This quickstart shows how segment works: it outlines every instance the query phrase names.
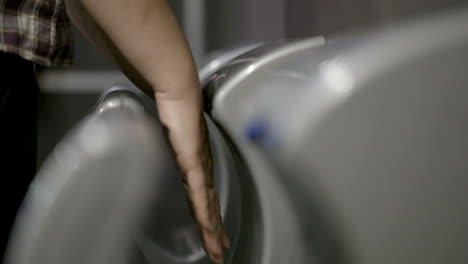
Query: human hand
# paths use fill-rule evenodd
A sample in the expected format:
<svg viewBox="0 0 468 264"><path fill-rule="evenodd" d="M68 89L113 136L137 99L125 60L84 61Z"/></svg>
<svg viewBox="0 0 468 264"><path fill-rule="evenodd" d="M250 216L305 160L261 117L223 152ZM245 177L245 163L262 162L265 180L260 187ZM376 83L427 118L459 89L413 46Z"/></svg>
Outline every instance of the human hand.
<svg viewBox="0 0 468 264"><path fill-rule="evenodd" d="M215 264L223 264L223 256L222 249L230 247L228 238L224 231L220 210L219 200L214 181L212 169L213 165L209 142L207 126L200 107L196 105L192 108L190 104L171 100L162 100L157 98L159 114L161 120L167 129L169 138L176 155L178 164L181 170L182 178L192 213L205 251Z"/></svg>
<svg viewBox="0 0 468 264"><path fill-rule="evenodd" d="M215 264L219 264L223 263L223 258L222 247L229 248L229 241L224 229L220 211L220 206L218 194L216 190L212 172L212 159L207 139L203 146L203 150L198 164L193 166L191 170L187 172L183 181L186 193L188 197L191 211L196 223L205 251Z"/></svg>

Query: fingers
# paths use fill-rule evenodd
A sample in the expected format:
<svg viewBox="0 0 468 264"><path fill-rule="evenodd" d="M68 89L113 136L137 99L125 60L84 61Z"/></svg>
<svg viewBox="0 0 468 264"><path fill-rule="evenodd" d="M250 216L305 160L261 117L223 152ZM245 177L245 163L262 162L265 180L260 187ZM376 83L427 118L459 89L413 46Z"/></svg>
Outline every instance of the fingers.
<svg viewBox="0 0 468 264"><path fill-rule="evenodd" d="M209 232L203 232L202 230L202 236L203 246L207 254L211 259L214 263L223 263L223 254L221 245L220 241L220 237L218 234Z"/></svg>
<svg viewBox="0 0 468 264"><path fill-rule="evenodd" d="M225 234L222 228L217 231L219 232L202 231L203 242L203 246L207 254L212 260L215 263L223 263L223 247L227 247L225 242L229 243Z"/></svg>
<svg viewBox="0 0 468 264"><path fill-rule="evenodd" d="M229 247L229 241L226 234L225 234L220 211L218 196L215 189L207 189L207 195L209 202L204 207L203 205L194 207L194 210L196 221L200 227L199 230L201 233L203 244L205 250L212 260L216 263L222 263L222 259L223 255L222 250L223 247Z"/></svg>
<svg viewBox="0 0 468 264"><path fill-rule="evenodd" d="M219 198L213 184L201 184L200 178L194 178L202 176L193 174L189 176L188 180L182 180L189 199L192 214L195 219L200 236L202 240L203 247L208 256L212 259L215 264L223 263L223 254L222 249L230 247L229 239L224 231L220 210Z"/></svg>

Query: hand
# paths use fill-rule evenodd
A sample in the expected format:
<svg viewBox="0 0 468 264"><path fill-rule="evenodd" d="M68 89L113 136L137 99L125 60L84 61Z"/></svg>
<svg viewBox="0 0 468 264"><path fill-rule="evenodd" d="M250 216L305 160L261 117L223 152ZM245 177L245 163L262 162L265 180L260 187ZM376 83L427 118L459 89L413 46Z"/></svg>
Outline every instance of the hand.
<svg viewBox="0 0 468 264"><path fill-rule="evenodd" d="M157 98L159 113L161 120L168 130L168 135L175 152L180 169L182 173L182 179L189 202L190 207L205 251L215 264L223 264L223 258L222 247L230 247L227 235L225 234L220 212L219 200L213 177L212 168L212 158L209 143L207 126L200 109L197 103L193 109L190 104L169 100L162 100Z"/></svg>
<svg viewBox="0 0 468 264"><path fill-rule="evenodd" d="M212 158L209 145L208 135L205 122L202 125L204 132L202 132L203 140L202 150L200 156L191 168L185 175L183 181L190 203L192 214L196 220L197 228L202 240L203 247L214 263L219 264L223 263L222 247L230 248L228 237L224 231L223 223L221 218L219 200L214 181L212 170Z"/></svg>

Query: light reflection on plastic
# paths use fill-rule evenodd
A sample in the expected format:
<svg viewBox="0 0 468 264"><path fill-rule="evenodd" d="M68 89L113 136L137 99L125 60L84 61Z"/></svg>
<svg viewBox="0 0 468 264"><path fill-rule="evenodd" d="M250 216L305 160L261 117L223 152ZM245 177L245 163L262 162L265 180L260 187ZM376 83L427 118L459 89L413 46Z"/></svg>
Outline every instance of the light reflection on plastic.
<svg viewBox="0 0 468 264"><path fill-rule="evenodd" d="M209 63L208 68L214 68L214 69L218 68L221 64L219 61L215 60L216 61L211 61L213 62Z"/></svg>
<svg viewBox="0 0 468 264"><path fill-rule="evenodd" d="M116 106L117 105L116 102L115 102L111 100L106 104L110 107L111 107L111 108Z"/></svg>
<svg viewBox="0 0 468 264"><path fill-rule="evenodd" d="M89 130L81 135L80 134L79 141L81 146L86 153L97 156L105 152L110 145L109 138L110 132L108 128L103 125L99 124L94 124L91 126L86 127L83 129ZM89 138L89 135L93 135L92 139Z"/></svg>
<svg viewBox="0 0 468 264"><path fill-rule="evenodd" d="M255 65L250 65L246 68L248 69L246 70L248 74L251 74L255 69L256 68Z"/></svg>
<svg viewBox="0 0 468 264"><path fill-rule="evenodd" d="M354 85L354 81L352 76L350 72L343 63L338 60L329 61L325 62L320 65L320 77L333 91L341 93L349 93Z"/></svg>

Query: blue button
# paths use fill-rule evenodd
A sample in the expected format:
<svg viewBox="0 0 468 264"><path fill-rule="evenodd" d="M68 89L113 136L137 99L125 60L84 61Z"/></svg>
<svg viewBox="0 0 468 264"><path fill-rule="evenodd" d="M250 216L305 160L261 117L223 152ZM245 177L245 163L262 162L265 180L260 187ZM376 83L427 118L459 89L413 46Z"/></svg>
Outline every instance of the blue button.
<svg viewBox="0 0 468 264"><path fill-rule="evenodd" d="M266 122L262 121L256 121L251 123L247 126L245 131L245 135L249 140L258 142L259 141L264 141L268 133L268 126Z"/></svg>

